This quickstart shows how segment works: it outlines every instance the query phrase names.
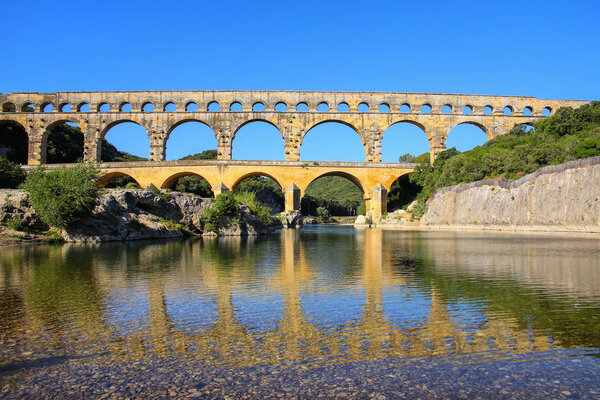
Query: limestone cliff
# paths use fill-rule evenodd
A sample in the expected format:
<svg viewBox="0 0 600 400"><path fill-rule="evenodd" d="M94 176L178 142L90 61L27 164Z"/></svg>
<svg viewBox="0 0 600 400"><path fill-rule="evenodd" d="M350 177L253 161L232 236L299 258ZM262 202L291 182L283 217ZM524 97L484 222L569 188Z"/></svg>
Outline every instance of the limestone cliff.
<svg viewBox="0 0 600 400"><path fill-rule="evenodd" d="M428 202L426 211L421 220L421 225L436 227L466 227L499 229L581 231L600 232L600 157L594 157L543 168L514 181L504 179L480 181L468 184L463 184L439 190Z"/></svg>

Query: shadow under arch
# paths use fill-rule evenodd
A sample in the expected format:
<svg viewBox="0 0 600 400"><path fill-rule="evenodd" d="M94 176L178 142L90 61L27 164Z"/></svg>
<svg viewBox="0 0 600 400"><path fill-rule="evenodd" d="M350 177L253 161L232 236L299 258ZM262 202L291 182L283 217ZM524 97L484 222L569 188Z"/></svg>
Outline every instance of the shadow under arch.
<svg viewBox="0 0 600 400"><path fill-rule="evenodd" d="M0 120L0 156L4 156L10 161L20 164L27 164L28 160L28 154L29 138L24 126L18 122L13 120Z"/></svg>
<svg viewBox="0 0 600 400"><path fill-rule="evenodd" d="M462 152L470 150L487 142L488 141L493 139L487 129L483 124L473 121L465 121L454 125L448 133L446 141L446 148L450 148L454 147L458 150Z"/></svg>
<svg viewBox="0 0 600 400"><path fill-rule="evenodd" d="M385 129L381 142L382 154L382 162L400 162L399 158L406 154L416 157L425 153L429 153L431 149L431 144L429 135L426 130L424 125L416 121L404 118L394 122Z"/></svg>
<svg viewBox="0 0 600 400"><path fill-rule="evenodd" d="M182 171L167 178L160 186L161 189L166 189L170 188L176 191L179 191L183 193L191 193L206 198L214 196L210 182L200 174L188 171Z"/></svg>
<svg viewBox="0 0 600 400"><path fill-rule="evenodd" d="M121 178L127 178L131 181L136 183L139 187L139 181L138 183L136 179L131 176L122 172L111 172L101 176L97 183L100 187L107 187L115 180Z"/></svg>
<svg viewBox="0 0 600 400"><path fill-rule="evenodd" d="M214 129L206 122L202 120L194 118L186 118L176 122L167 129L165 140L165 159L170 160L180 159L187 156L197 154L207 150L216 150L218 147L217 135ZM172 153L180 153L173 157ZM170 146L174 151L169 150ZM174 137L171 134L176 133ZM209 138L206 140L206 135Z"/></svg>
<svg viewBox="0 0 600 400"><path fill-rule="evenodd" d="M150 135L144 126L139 122L133 119L128 118L110 122L102 130L99 139L98 146L102 146L103 141L107 142L120 152L129 154L139 159L141 158L149 160L150 154ZM146 155L142 156L138 155L142 150L143 143L135 143L131 138L140 136L144 137L145 147L143 151ZM107 159L105 151L101 151L100 157L101 161L106 162L112 161ZM113 142L108 142L107 135L112 134L111 130L114 134ZM144 135L142 136L141 133L132 132L132 131L143 129ZM115 127L116 129L126 132L114 132Z"/></svg>
<svg viewBox="0 0 600 400"><path fill-rule="evenodd" d="M317 208L322 206L328 209L330 215L344 216L355 215L360 211L360 208L365 206L364 198L365 192L364 186L359 179L351 174L340 171L331 171L322 174L312 179L308 185L302 190L301 209L303 215L316 215ZM326 180L325 184L317 185L318 180ZM340 199L341 194L345 197Z"/></svg>
<svg viewBox="0 0 600 400"><path fill-rule="evenodd" d="M274 122L261 118L254 118L245 121L234 130L231 140L232 159L278 160L285 160L285 145L284 136L281 129ZM250 130L249 134L253 136L251 139L245 135L238 135L243 130L245 131ZM254 127L266 126L270 126L266 129L257 129L253 131ZM274 134L273 127L278 135L276 139L273 139ZM257 149L256 142L261 142L260 148ZM246 154L256 154L254 157L250 157ZM239 154L243 147L243 154ZM267 147L263 144L267 141ZM260 156L256 153L260 150ZM277 142L276 144L272 143L273 140Z"/></svg>
<svg viewBox="0 0 600 400"><path fill-rule="evenodd" d="M281 187L283 192L284 187L281 182L282 181L271 174L270 174L260 171L254 171L245 174L237 178L231 188L230 187L231 191L235 191L235 190L242 181L248 178L258 176L263 176L273 180L275 182Z"/></svg>
<svg viewBox="0 0 600 400"><path fill-rule="evenodd" d="M363 138L354 125L346 121L335 118L326 118L308 127L303 134L299 150L300 154L299 159L302 161L355 161L362 162L365 160L366 150ZM334 149L340 149L340 142L344 142L344 155L336 155ZM351 131L354 135L348 135ZM307 138L312 133L308 140Z"/></svg>

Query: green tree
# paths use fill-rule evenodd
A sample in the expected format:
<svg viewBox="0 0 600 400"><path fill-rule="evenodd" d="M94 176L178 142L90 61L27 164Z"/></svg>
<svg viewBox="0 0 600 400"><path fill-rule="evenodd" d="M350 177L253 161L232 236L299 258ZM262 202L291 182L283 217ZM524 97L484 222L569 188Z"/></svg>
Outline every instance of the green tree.
<svg viewBox="0 0 600 400"><path fill-rule="evenodd" d="M16 188L25 181L26 176L25 172L21 169L19 165L10 161L6 158L0 156L0 188L9 188L13 189Z"/></svg>
<svg viewBox="0 0 600 400"><path fill-rule="evenodd" d="M72 167L64 167L52 170L47 170L43 167L39 167L28 174L23 187L29 194L29 200L42 221L53 227L65 228L80 218L90 214L94 207L99 193L99 188L96 182L99 176L99 171L95 166L88 164L79 164Z"/></svg>

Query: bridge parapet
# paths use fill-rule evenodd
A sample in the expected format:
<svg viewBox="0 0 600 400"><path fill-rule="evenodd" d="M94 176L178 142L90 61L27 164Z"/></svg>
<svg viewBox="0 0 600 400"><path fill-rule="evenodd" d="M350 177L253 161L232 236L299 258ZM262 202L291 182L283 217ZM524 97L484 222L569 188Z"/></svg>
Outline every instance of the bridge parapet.
<svg viewBox="0 0 600 400"><path fill-rule="evenodd" d="M218 158L224 160L231 159L233 141L238 130L248 122L261 121L269 123L278 129L284 141L286 160L299 160L302 141L310 129L324 122L338 122L353 128L361 138L365 149L365 161L381 162L381 144L384 133L390 126L400 122L409 122L423 129L429 140L432 160L444 149L448 133L458 124L472 124L478 126L492 139L509 131L516 124L530 124L563 106L579 107L588 101L539 99L532 97L409 93L346 92L266 91L145 91L141 92L67 92L45 93L12 93L0 95L0 121L10 121L22 125L29 137L29 164L45 163L47 137L52 128L60 123L75 122L84 132L84 159L92 161L101 161L100 143L109 129L122 122L134 122L144 127L150 140L150 160L165 161L166 143L172 130L183 122L198 121L209 126L214 132L218 145Z"/></svg>

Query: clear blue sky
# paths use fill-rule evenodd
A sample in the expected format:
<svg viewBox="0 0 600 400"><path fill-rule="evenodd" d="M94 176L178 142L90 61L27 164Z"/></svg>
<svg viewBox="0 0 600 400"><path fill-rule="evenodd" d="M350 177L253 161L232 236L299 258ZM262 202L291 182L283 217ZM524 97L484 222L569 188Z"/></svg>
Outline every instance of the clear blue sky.
<svg viewBox="0 0 600 400"><path fill-rule="evenodd" d="M599 1L452 1L404 2L310 1L293 2L241 1L114 1L88 2L4 1L1 7L4 33L0 61L2 76L0 92L27 91L41 92L103 90L316 90L426 92L514 95L591 100L600 98ZM321 126L309 133L301 150L302 159L364 160L364 150L355 132L334 124ZM247 125L234 140L234 158L283 158L283 142L274 128L259 123ZM424 134L413 128L398 126L384 136L384 161L393 161L406 152L418 154L429 149ZM185 124L169 139L167 155L170 159L217 146L207 129ZM148 156L143 130L120 125L110 131L106 138L125 151ZM447 144L464 150L485 140L476 127L460 126L452 132Z"/></svg>

